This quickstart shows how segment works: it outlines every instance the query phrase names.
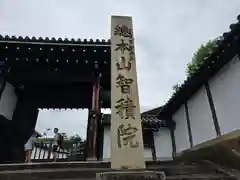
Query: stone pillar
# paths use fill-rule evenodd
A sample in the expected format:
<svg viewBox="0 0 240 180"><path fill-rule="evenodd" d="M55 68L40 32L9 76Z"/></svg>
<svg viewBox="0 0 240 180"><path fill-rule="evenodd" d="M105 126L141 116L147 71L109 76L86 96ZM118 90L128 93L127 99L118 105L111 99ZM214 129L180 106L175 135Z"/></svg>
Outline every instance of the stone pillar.
<svg viewBox="0 0 240 180"><path fill-rule="evenodd" d="M140 115L140 110L138 92L137 77L135 57L132 18L130 17L112 16L111 25L111 139L111 168L116 169L120 169L124 168L131 169L138 169L145 168L144 152L142 132L142 127Z"/></svg>
<svg viewBox="0 0 240 180"><path fill-rule="evenodd" d="M97 139L98 121L100 120L101 116L100 110L99 107L99 96L100 78L98 75L95 82L94 80L93 88L92 103L92 108L93 109L89 110L88 117L87 137L86 154L86 160L97 160L97 154L96 156L97 146Z"/></svg>

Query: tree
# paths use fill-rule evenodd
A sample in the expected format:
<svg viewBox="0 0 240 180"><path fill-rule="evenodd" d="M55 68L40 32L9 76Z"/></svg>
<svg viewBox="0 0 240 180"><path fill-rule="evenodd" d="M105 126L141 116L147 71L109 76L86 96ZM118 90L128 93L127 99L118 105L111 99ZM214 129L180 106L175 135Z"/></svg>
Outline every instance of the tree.
<svg viewBox="0 0 240 180"><path fill-rule="evenodd" d="M178 90L180 86L179 84L176 84L172 86L174 92L178 91Z"/></svg>
<svg viewBox="0 0 240 180"><path fill-rule="evenodd" d="M216 45L218 38L211 40L206 43L201 45L193 56L193 57L190 63L187 64L187 66L186 70L187 76L191 76L192 75L198 70L199 66L201 66L208 55L209 54L211 54L214 50L217 44Z"/></svg>
<svg viewBox="0 0 240 180"><path fill-rule="evenodd" d="M187 64L187 66L186 70L187 76L192 76L198 69L203 63L206 58L210 54L213 52L217 44L217 40L220 38L216 38L212 40L210 40L206 43L201 45L198 49L194 54L192 59L190 63ZM176 92L178 91L180 86L179 84L176 84L172 86L174 92Z"/></svg>
<svg viewBox="0 0 240 180"><path fill-rule="evenodd" d="M81 142L82 140L82 139L78 134L74 134L76 135L70 137L70 140L77 142Z"/></svg>

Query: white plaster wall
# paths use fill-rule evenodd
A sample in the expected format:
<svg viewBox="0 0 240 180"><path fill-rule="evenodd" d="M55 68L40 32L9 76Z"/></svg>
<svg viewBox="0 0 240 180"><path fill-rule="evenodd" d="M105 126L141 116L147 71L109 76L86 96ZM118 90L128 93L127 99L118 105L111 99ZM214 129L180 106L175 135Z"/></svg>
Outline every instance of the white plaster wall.
<svg viewBox="0 0 240 180"><path fill-rule="evenodd" d="M151 148L144 148L144 154L145 160L150 161L154 160L153 159L152 155L152 151Z"/></svg>
<svg viewBox="0 0 240 180"><path fill-rule="evenodd" d="M213 121L212 115L206 92L205 86L202 86L190 99L187 104L188 104L188 108L189 114L190 124L193 142L193 145L199 144L203 142L208 140L213 139L217 136Z"/></svg>
<svg viewBox="0 0 240 180"><path fill-rule="evenodd" d="M104 132L103 147L103 160L109 161L110 160L111 152L111 141L110 134L111 136L110 131L110 127L106 127L104 128Z"/></svg>
<svg viewBox="0 0 240 180"><path fill-rule="evenodd" d="M2 94L0 101L0 114L6 118L6 119L11 120L12 120L13 114L15 110L17 102L17 96L15 92L15 89L11 84L7 83L6 84Z"/></svg>
<svg viewBox="0 0 240 180"><path fill-rule="evenodd" d="M103 148L103 161L110 161L111 151L111 137L110 139L111 134L110 129L109 127L105 127L104 129L104 133ZM150 148L144 148L144 153L143 151L145 159L146 160L152 160L152 152Z"/></svg>
<svg viewBox="0 0 240 180"><path fill-rule="evenodd" d="M187 122L185 108L183 104L175 113L172 118L176 123L176 128L174 132L176 147L176 153L178 153L189 148L190 148L189 135L187 127Z"/></svg>
<svg viewBox="0 0 240 180"><path fill-rule="evenodd" d="M159 128L161 129L157 132L154 132L154 139L156 155L157 160L161 160L162 161L167 160L171 160L172 158L172 151L173 153L172 145L172 141L170 131L168 128Z"/></svg>
<svg viewBox="0 0 240 180"><path fill-rule="evenodd" d="M224 134L231 132L235 130L240 129L240 121L239 117L240 107L240 60L236 57L222 68L214 77L210 79L209 84L212 94L212 96L218 119L220 127L220 131Z"/></svg>

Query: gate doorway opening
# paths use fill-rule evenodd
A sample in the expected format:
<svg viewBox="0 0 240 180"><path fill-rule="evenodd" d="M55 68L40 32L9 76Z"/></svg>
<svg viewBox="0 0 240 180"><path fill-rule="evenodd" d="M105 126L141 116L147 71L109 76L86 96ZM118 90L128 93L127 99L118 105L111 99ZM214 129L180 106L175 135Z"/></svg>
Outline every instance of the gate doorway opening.
<svg viewBox="0 0 240 180"><path fill-rule="evenodd" d="M61 135L62 135L63 139L62 147L57 149L57 161L81 160L81 161L85 160L84 152L85 148L86 140L87 127L88 115L88 110L80 109L61 109L57 110L53 109L39 109L39 111L35 131L41 135L37 139L31 155L32 162L44 162L53 161L52 144L54 136L54 131L53 133L54 128L58 128Z"/></svg>

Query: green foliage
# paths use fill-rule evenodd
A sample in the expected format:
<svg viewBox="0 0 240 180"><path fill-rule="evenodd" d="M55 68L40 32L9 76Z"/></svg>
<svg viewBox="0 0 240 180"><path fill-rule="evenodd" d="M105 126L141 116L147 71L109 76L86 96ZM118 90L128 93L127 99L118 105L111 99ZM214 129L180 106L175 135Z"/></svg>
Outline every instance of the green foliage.
<svg viewBox="0 0 240 180"><path fill-rule="evenodd" d="M186 70L187 76L190 76L194 74L203 63L206 58L207 56L208 58L208 54L211 54L214 50L214 49L216 46L217 38L209 41L205 44L201 45L199 49L196 52L193 57L191 62L187 64L187 68Z"/></svg>
<svg viewBox="0 0 240 180"><path fill-rule="evenodd" d="M63 144L63 149L71 149L72 148L74 143L76 143L76 140L72 140L64 139ZM38 138L37 141L39 143L44 143L45 142L46 143L54 141L53 140L53 138Z"/></svg>
<svg viewBox="0 0 240 180"><path fill-rule="evenodd" d="M72 145L80 142L84 142L84 140L77 134L76 134L73 136L68 136L67 133L61 132L63 133L59 133L63 136L64 140L62 145L63 149L70 149L74 146ZM46 131L46 132L42 133L45 135L42 137L37 139L37 143L49 143L53 142L53 138L48 138L47 136L47 132L49 131L52 129L48 128Z"/></svg>
<svg viewBox="0 0 240 180"><path fill-rule="evenodd" d="M204 62L205 59L206 61L206 57L213 52L217 44L216 45L217 41L218 38L211 40L204 44L202 44L194 54L192 59L190 63L187 64L187 66L186 70L187 76L192 76L199 68ZM178 84L176 84L172 86L174 93L176 93L179 89L180 85Z"/></svg>
<svg viewBox="0 0 240 180"><path fill-rule="evenodd" d="M82 138L77 134L75 135L70 137L69 140L71 140L77 142L81 142L82 140Z"/></svg>
<svg viewBox="0 0 240 180"><path fill-rule="evenodd" d="M53 141L53 138L39 138L35 141L38 142L40 143L41 142L49 142Z"/></svg>

